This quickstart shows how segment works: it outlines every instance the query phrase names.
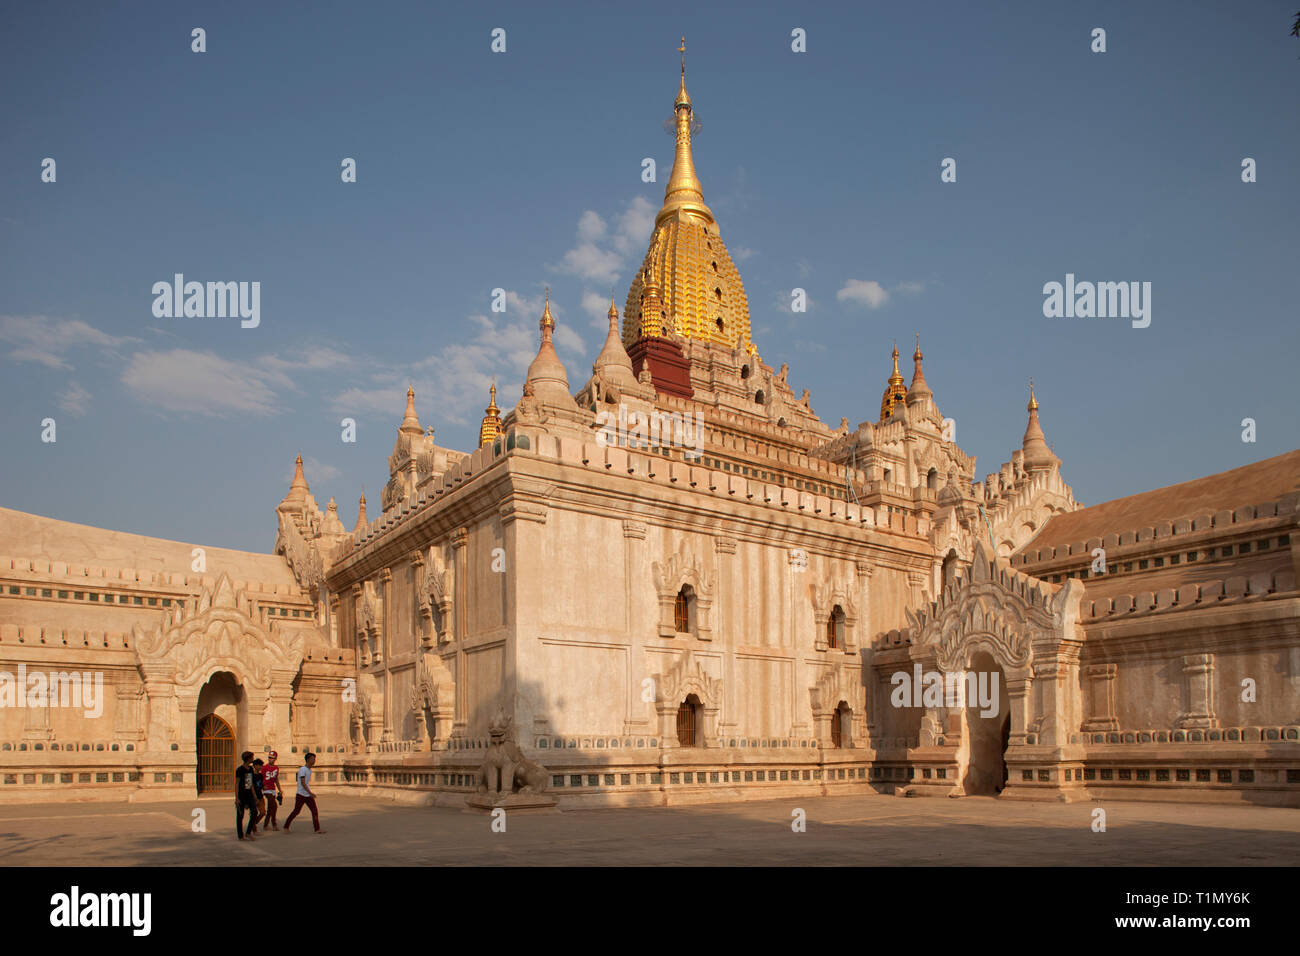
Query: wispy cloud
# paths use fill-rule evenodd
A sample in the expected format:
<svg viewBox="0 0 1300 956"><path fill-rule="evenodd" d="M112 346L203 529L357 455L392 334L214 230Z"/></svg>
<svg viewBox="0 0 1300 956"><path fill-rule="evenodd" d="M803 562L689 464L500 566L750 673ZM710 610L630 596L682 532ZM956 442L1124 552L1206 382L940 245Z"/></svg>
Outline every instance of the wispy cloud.
<svg viewBox="0 0 1300 956"><path fill-rule="evenodd" d="M0 341L12 346L7 357L16 362L34 362L52 369L67 370L73 368L70 359L71 354L79 350L92 349L115 351L127 343L140 341L132 338L112 336L79 319L63 319L40 315L17 316L4 314L0 319Z"/></svg>
<svg viewBox="0 0 1300 956"><path fill-rule="evenodd" d="M565 253L557 269L603 287L614 284L621 274L631 274L631 256L647 247L653 231L656 208L643 196L636 196L625 204L621 210L607 218L592 210L585 210L579 218L576 244Z"/></svg>
<svg viewBox="0 0 1300 956"><path fill-rule="evenodd" d="M89 405L92 395L77 382L71 382L59 399L59 407L64 411L78 417L84 415Z"/></svg>
<svg viewBox="0 0 1300 956"><path fill-rule="evenodd" d="M254 363L230 361L213 353L182 349L162 351L141 351L132 356L120 380L136 398L162 413L175 412L215 417L236 414L268 415L278 411L277 394L271 383L284 387L289 381L283 373Z"/></svg>

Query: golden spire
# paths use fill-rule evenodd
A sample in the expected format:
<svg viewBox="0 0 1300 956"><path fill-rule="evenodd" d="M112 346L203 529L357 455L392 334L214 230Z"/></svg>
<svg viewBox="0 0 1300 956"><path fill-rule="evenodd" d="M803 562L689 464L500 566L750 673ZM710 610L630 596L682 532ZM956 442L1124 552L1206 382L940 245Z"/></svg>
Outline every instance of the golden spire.
<svg viewBox="0 0 1300 956"><path fill-rule="evenodd" d="M680 336L693 341L708 342L754 355L747 298L741 277L721 237L712 212L705 203L693 160L692 135L697 126L685 79L685 38L679 48L682 58L679 88L674 102L675 156L647 253L630 286L623 312L623 345L630 350L637 339Z"/></svg>
<svg viewBox="0 0 1300 956"><path fill-rule="evenodd" d="M685 105L690 106L691 101L685 85L685 38L683 35L679 49L681 56L681 79L678 96L675 102L675 106Z"/></svg>
<svg viewBox="0 0 1300 956"><path fill-rule="evenodd" d="M1033 388L1032 376L1029 380L1030 399L1026 410L1032 413L1037 412L1039 406L1036 400Z"/></svg>
<svg viewBox="0 0 1300 956"><path fill-rule="evenodd" d="M664 203L656 219L656 226L680 210L694 213L711 225L714 221L711 210L704 204L701 186L694 168L691 141L693 118L693 109L690 97L686 89L684 52L685 40L683 36L681 49L682 55L681 82L674 106L676 130L676 148L674 162L670 178L666 186Z"/></svg>
<svg viewBox="0 0 1300 956"><path fill-rule="evenodd" d="M544 311L540 321L539 326L543 334L543 341L551 341L551 332L555 326L555 322L551 314L549 306L549 286L546 286L545 301Z"/></svg>
<svg viewBox="0 0 1300 956"><path fill-rule="evenodd" d="M892 353L893 369L888 381L888 385L882 397L881 410L881 422L888 420L896 407L906 401L907 391L903 383L903 377L898 366L899 353L895 339Z"/></svg>
<svg viewBox="0 0 1300 956"><path fill-rule="evenodd" d="M490 390L490 404L485 410L486 414L481 423L480 436L480 447L490 444L500 436L502 429L502 423L500 417L500 410L496 402L496 391L495 380L493 379Z"/></svg>

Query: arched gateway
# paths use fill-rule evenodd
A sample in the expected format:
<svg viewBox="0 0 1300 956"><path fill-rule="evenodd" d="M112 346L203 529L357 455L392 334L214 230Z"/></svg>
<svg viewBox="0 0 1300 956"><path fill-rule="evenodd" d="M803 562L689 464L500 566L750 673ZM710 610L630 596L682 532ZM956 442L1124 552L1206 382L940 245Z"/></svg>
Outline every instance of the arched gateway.
<svg viewBox="0 0 1300 956"><path fill-rule="evenodd" d="M946 585L935 603L910 617L916 636L913 656L923 670L936 670L950 690L940 706L927 706L922 721L921 747L956 746L954 795L996 795L1008 790L1027 796L1026 783L1039 795L1044 782L1060 786L1061 776L1057 765L1066 755L1068 735L1078 718L1077 675L1081 630L1078 624L1078 604L1082 589L1075 580L1058 588L1017 572L977 542L969 575Z"/></svg>
<svg viewBox="0 0 1300 956"><path fill-rule="evenodd" d="M270 630L256 622L248 597L235 590L227 575L221 574L212 587L207 587L185 607L174 607L149 632L138 626L133 633L136 656L143 677L148 705L145 750L169 761L195 760L197 792L218 792L233 789L234 763L224 764L227 747L232 761L237 751L287 744L292 683L303 662L305 636Z"/></svg>

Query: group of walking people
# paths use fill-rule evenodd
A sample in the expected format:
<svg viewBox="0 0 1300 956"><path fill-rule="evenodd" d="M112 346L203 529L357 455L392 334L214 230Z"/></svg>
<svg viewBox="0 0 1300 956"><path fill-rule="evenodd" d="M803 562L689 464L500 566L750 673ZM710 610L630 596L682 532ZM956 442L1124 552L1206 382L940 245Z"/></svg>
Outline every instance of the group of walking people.
<svg viewBox="0 0 1300 956"><path fill-rule="evenodd" d="M255 838L258 823L262 823L262 831L281 829L277 822L277 810L283 802L283 791L279 781L280 769L276 763L278 755L275 751L269 751L267 761L255 759L252 751L246 751L241 756L241 763L235 772L237 821L236 830L239 839ZM310 810L315 833L322 833L314 794L310 787L311 776L316 757L315 753L307 752L304 756L304 765L298 769L296 776L295 806L283 824L283 831L288 833L292 822L305 805ZM244 823L246 811L248 815L247 828Z"/></svg>

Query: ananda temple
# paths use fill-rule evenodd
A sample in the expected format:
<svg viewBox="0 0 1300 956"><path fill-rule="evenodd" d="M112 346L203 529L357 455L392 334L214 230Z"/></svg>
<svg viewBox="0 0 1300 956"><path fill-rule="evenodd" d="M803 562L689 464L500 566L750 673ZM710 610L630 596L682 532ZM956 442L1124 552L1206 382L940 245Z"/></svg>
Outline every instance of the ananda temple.
<svg viewBox="0 0 1300 956"><path fill-rule="evenodd" d="M278 506L273 554L235 551L180 543L0 509L0 801L187 799L232 788L237 753L276 749L287 766L313 750L320 790L461 807L482 790L532 792L565 807L714 802L806 794L983 795L1032 800L1156 799L1300 806L1300 452L1087 507L1076 500L1044 432L1051 408L1007 409L1007 460L981 477L946 425L941 382L927 383L919 340L910 360L879 353L883 394L860 424L827 424L753 341L747 293L701 185L692 154L693 108L683 67L675 107L676 155L645 254L588 375L560 362L549 300L519 403L503 411L493 390L475 450L439 447L408 389L381 496L345 519L332 497L322 510L301 464Z"/></svg>

